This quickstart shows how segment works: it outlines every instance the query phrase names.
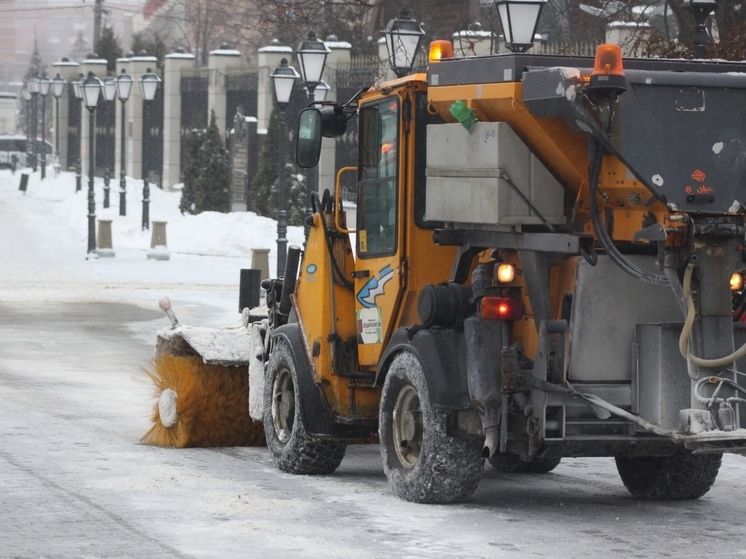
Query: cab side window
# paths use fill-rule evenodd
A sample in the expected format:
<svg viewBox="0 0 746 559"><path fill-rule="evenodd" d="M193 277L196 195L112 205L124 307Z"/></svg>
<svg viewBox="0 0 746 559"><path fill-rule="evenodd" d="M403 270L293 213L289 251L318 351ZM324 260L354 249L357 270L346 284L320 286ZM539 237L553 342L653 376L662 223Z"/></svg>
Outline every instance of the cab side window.
<svg viewBox="0 0 746 559"><path fill-rule="evenodd" d="M360 109L360 144L358 152L360 156L358 183L358 218L357 253L362 258L396 253L398 142L399 100L394 98Z"/></svg>

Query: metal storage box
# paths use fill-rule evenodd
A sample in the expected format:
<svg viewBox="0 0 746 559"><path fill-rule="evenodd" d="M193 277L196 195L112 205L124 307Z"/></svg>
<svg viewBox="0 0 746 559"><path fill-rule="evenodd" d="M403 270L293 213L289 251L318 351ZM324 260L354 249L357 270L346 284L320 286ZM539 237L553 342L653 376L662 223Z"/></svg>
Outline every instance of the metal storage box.
<svg viewBox="0 0 746 559"><path fill-rule="evenodd" d="M427 132L427 170L426 219L473 225L523 225L543 223L539 213L549 224L565 223L563 208L563 189L559 183L505 122L477 122L469 132L459 124L447 124L429 125ZM499 175L502 168L516 188ZM523 198L529 200L534 210Z"/></svg>

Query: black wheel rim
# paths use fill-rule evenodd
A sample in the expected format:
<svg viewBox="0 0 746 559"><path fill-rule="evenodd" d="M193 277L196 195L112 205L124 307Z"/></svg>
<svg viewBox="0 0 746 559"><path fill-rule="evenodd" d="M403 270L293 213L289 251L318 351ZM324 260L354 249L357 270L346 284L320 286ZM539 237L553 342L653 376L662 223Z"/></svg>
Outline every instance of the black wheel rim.
<svg viewBox="0 0 746 559"><path fill-rule="evenodd" d="M392 422L394 449L399 462L406 468L413 468L419 460L422 448L422 434L423 430L420 400L416 390L412 385L405 385L400 391L395 402L392 417Z"/></svg>
<svg viewBox="0 0 746 559"><path fill-rule="evenodd" d="M272 408L272 419L275 432L279 441L284 444L288 442L292 433L294 420L295 406L294 387L291 373L287 368L283 368L276 377L273 387Z"/></svg>

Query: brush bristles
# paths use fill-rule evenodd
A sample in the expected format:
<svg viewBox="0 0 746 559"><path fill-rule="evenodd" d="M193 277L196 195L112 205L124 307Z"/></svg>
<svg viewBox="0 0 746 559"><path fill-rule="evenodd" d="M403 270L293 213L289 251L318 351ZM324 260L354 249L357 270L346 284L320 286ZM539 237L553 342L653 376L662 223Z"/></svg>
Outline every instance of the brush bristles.
<svg viewBox="0 0 746 559"><path fill-rule="evenodd" d="M255 422L250 418L248 408L248 376L247 367L231 367L205 364L198 356L178 356L167 354L155 359L144 373L153 383L157 400L165 389L170 389L177 393L176 410L178 420L170 427L165 427L160 419L159 406L156 400L152 418L153 424L141 441L152 445L180 447L261 446L266 444L262 422Z"/></svg>

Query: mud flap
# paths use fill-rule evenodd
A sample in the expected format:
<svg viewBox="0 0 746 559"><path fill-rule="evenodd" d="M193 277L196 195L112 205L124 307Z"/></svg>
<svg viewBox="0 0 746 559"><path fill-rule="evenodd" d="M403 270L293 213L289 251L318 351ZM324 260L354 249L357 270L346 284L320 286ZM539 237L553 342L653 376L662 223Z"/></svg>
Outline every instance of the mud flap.
<svg viewBox="0 0 746 559"><path fill-rule="evenodd" d="M464 335L460 332L444 328L430 329L418 329L411 327L398 329L393 335L380 361L375 382L379 385L383 384L385 373L390 363L400 350L405 349L414 354L422 365L433 407L442 411L451 411L469 409L470 405L467 379Z"/></svg>

